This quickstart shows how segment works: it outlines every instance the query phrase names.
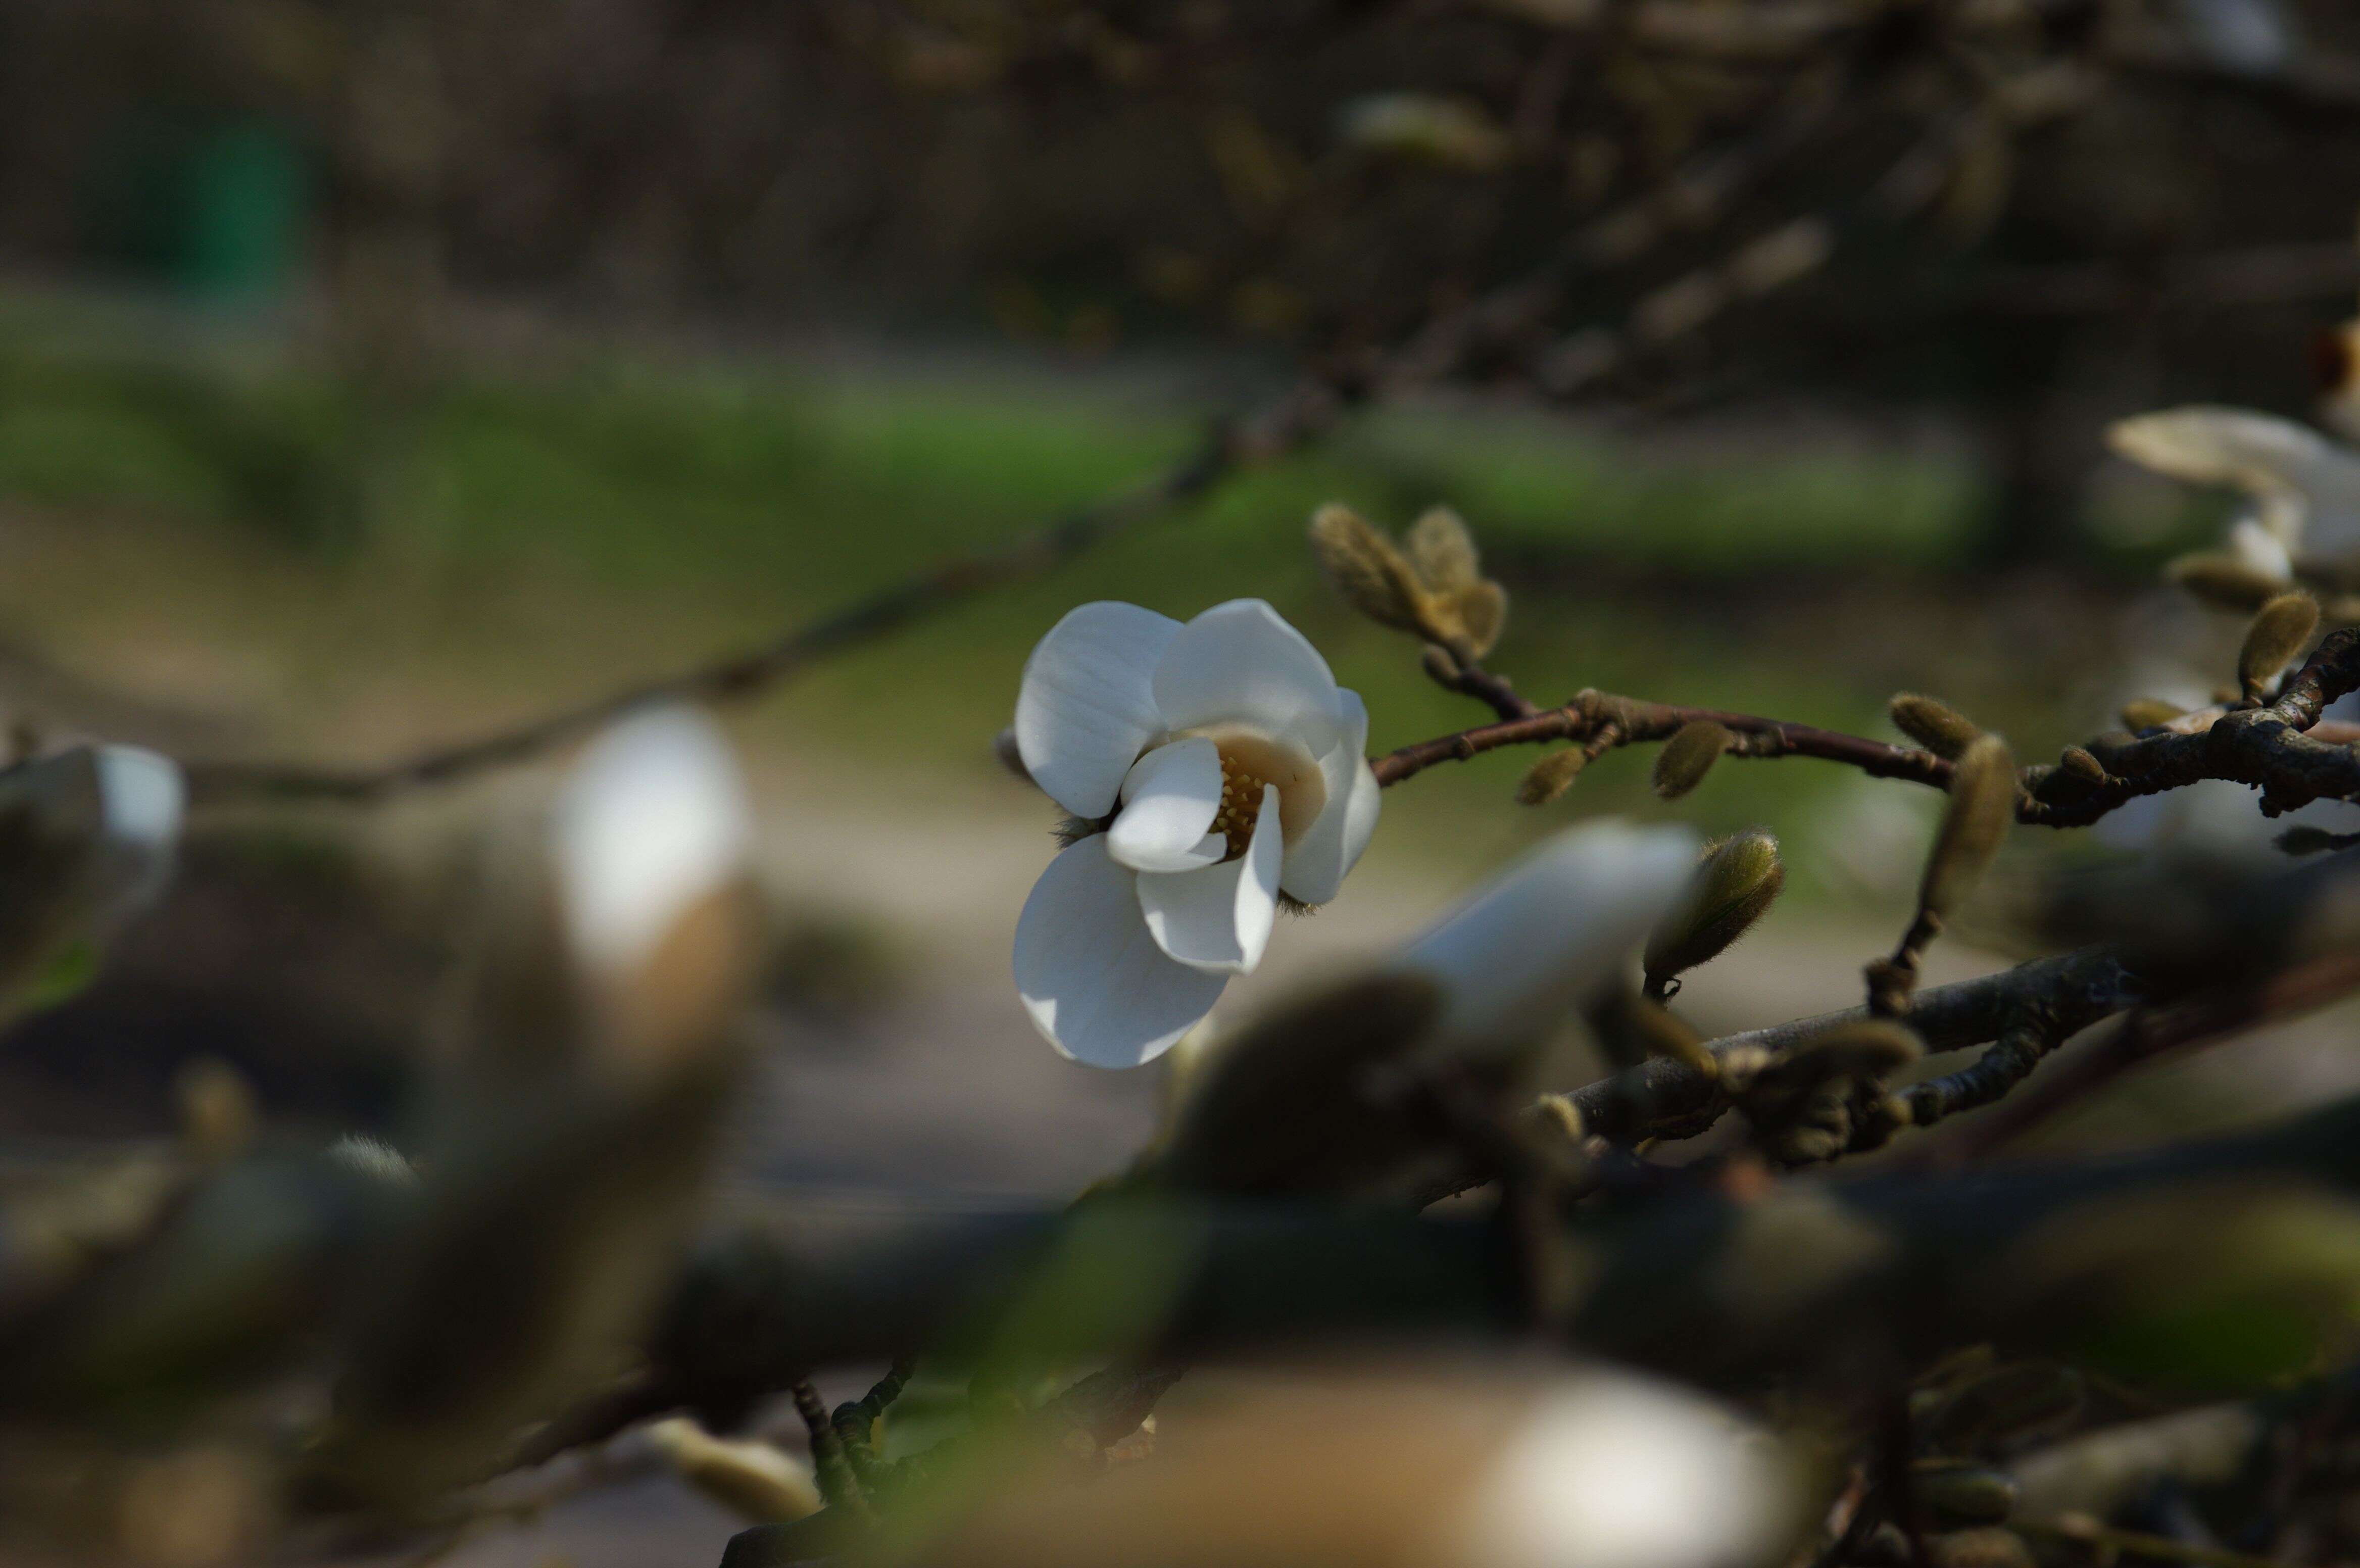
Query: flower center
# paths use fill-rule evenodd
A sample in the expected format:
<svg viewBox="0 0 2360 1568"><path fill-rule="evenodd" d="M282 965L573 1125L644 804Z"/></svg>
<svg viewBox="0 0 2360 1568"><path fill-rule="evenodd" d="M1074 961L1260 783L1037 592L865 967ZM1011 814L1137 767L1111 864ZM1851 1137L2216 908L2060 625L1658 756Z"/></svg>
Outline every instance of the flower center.
<svg viewBox="0 0 2360 1568"><path fill-rule="evenodd" d="M1284 843L1293 844L1317 818L1326 803L1326 784L1316 762L1302 746L1235 726L1219 726L1194 731L1215 740L1222 772L1222 798L1210 829L1226 837L1228 860L1246 853L1259 822L1267 786L1276 786L1281 831Z"/></svg>
<svg viewBox="0 0 2360 1568"><path fill-rule="evenodd" d="M1226 749L1220 752L1222 781L1221 800L1209 831L1226 836L1228 846L1225 859L1233 860L1244 854L1250 846L1260 816L1267 781L1251 770Z"/></svg>

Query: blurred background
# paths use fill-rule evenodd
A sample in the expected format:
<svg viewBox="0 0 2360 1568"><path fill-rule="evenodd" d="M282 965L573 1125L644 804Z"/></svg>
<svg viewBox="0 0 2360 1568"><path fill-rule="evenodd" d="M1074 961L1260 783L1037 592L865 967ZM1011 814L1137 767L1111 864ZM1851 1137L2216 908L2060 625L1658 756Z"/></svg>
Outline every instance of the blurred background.
<svg viewBox="0 0 2360 1568"><path fill-rule="evenodd" d="M765 806L765 864L783 930L769 981L762 1095L745 1111L745 1175L858 1204L883 1192L956 1203L1069 1192L1126 1159L1153 1116L1153 1074L1102 1075L1058 1060L1024 1024L1005 972L1016 909L1051 850L1052 810L992 761L1030 645L1071 604L1120 597L1183 617L1229 597L1267 597L1367 698L1379 750L1478 720L1326 588L1302 540L1313 507L1341 499L1396 528L1436 502L1464 513L1516 606L1494 664L1543 701L1590 686L1879 733L1891 692L1932 690L2038 757L2103 727L2126 696L2200 695L2226 677L2238 629L2156 586L2159 562L2213 539L2233 508L2106 457L2110 420L2200 400L2311 417L2360 278L2360 17L2330 0L8 0L0 8L0 698L21 725L153 743L184 758L380 762L770 636L959 551L1000 542L1183 461L1210 428L1308 385L1336 408L1311 439L1054 572L968 602L731 710ZM22 1160L166 1128L189 1063L227 1061L287 1123L399 1135L479 856L501 797L546 786L531 771L388 803L206 815L179 884L71 1002L18 1024L0 1052L0 1129ZM1611 757L1545 812L1513 806L1517 754L1432 772L1390 795L1374 850L1337 905L1289 927L1232 1008L1413 929L1526 837L1592 811L1778 831L1797 894L1682 1001L1715 1032L1841 1005L1905 903L1933 801L1812 763L1728 766L1676 808L1646 794L1644 757ZM2279 1072L2197 1063L2146 1078L2060 1135L2114 1141L2257 1115L2336 1075L2348 1018L2271 1039ZM1435 334L1506 291L1518 307L1434 356ZM2001 961L1965 944L1939 948L1939 981ZM2228 830L2267 841L2234 788Z"/></svg>

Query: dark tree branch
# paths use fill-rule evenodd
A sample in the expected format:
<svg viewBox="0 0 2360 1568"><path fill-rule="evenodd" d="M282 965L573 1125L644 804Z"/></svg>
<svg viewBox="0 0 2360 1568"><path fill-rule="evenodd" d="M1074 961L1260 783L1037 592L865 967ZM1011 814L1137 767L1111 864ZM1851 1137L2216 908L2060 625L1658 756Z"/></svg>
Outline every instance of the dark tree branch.
<svg viewBox="0 0 2360 1568"><path fill-rule="evenodd" d="M1379 784L1391 786L1440 762L1466 760L1500 748L1564 740L1586 741L1613 727L1616 745L1662 741L1690 722L1717 721L1739 738L1727 755L1749 757L1809 756L1846 763L1873 776L1899 778L1947 788L1951 764L1930 752L1792 722L1713 709L1659 704L1585 689L1563 706L1405 746L1372 762Z"/></svg>
<svg viewBox="0 0 2360 1568"><path fill-rule="evenodd" d="M2273 701L2256 707L2205 710L2136 736L2122 732L2098 736L2085 744L2108 774L2101 783L2048 764L2022 769L2016 817L2024 824L2060 828L2088 826L2132 799L2218 778L2260 787L2262 813L2272 817L2321 798L2360 798L2360 753L2342 724L2321 725L2326 706L2360 686L2360 629L2346 628L2326 637ZM1508 747L1592 739L1612 731L1612 745L1663 741L1691 721L1715 721L1737 735L1731 757L1808 756L1852 766L1871 776L1897 778L1946 790L1952 764L1929 751L1755 715L1662 704L1585 689L1563 706L1404 746L1371 762L1380 784L1395 784L1430 767Z"/></svg>

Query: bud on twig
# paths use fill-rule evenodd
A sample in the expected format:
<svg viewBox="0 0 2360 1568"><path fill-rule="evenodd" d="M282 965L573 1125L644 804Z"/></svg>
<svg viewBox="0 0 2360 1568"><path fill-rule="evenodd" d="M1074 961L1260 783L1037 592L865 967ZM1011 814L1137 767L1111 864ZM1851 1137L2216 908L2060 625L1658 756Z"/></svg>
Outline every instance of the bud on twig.
<svg viewBox="0 0 2360 1568"><path fill-rule="evenodd" d="M1754 828L1735 836L1709 851L1678 905L1653 930L1645 948L1642 966L1651 987L1702 964L1727 949L1763 916L1783 889L1784 871L1777 840L1766 829Z"/></svg>
<svg viewBox="0 0 2360 1568"><path fill-rule="evenodd" d="M1962 715L1935 698L1913 693L1900 693L1889 701L1889 714L1896 726L1923 747L1939 756L1956 761L1983 732Z"/></svg>
<svg viewBox="0 0 2360 1568"><path fill-rule="evenodd" d="M1664 745L1657 757L1653 774L1653 788L1659 797L1667 801L1684 797L1700 784L1717 760L1736 740L1732 732L1716 721L1700 720L1683 725Z"/></svg>
<svg viewBox="0 0 2360 1568"><path fill-rule="evenodd" d="M1346 598L1358 609L1381 624L1410 631L1420 631L1426 619L1422 602L1425 596L1408 560L1381 532L1346 506L1331 503L1315 512L1308 534L1321 565Z"/></svg>
<svg viewBox="0 0 2360 1568"><path fill-rule="evenodd" d="M1480 560L1476 546L1464 521L1448 508L1436 507L1420 516L1404 537L1408 558L1425 585L1437 592L1454 594L1479 582Z"/></svg>
<svg viewBox="0 0 2360 1568"><path fill-rule="evenodd" d="M2158 699L2133 699L2120 709L2120 718L2125 728L2135 734L2148 729L2161 727L2182 716L2187 710L2176 705Z"/></svg>
<svg viewBox="0 0 2360 1568"><path fill-rule="evenodd" d="M2219 609L2250 614L2283 590L2286 584L2230 554L2207 552L2183 555L2166 565L2165 577L2202 602Z"/></svg>
<svg viewBox="0 0 2360 1568"><path fill-rule="evenodd" d="M1417 635L1463 659L1480 658L1495 645L1505 625L1507 598L1501 586L1480 576L1480 555L1465 522L1447 509L1432 509L1415 522L1405 538L1406 551L1346 506L1333 503L1320 508L1311 522L1310 538L1322 565L1353 606L1380 623ZM1456 679L1458 672L1431 671L1439 679Z"/></svg>
<svg viewBox="0 0 2360 1568"><path fill-rule="evenodd" d="M1524 775L1517 789L1517 799L1525 806L1537 806L1550 804L1566 793L1590 761L1587 751L1581 746L1572 746L1543 756Z"/></svg>
<svg viewBox="0 0 2360 1568"><path fill-rule="evenodd" d="M2060 754L2059 766L2062 772L2091 784L2103 785L2108 781L2108 775L2103 766L2093 754L2085 748L2077 745L2066 747Z"/></svg>
<svg viewBox="0 0 2360 1568"><path fill-rule="evenodd" d="M1951 782L1950 805L1926 869L1919 899L1922 912L1939 917L1947 916L1973 888L1995 854L2014 819L2016 783L2014 758L2005 741L1996 736L1983 736L1959 758Z"/></svg>
<svg viewBox="0 0 2360 1568"><path fill-rule="evenodd" d="M2294 591L2278 595L2264 604L2248 629L2238 661L2238 679L2247 697L2258 699L2265 687L2300 654L2317 629L2320 616L2318 604L2306 593Z"/></svg>
<svg viewBox="0 0 2360 1568"><path fill-rule="evenodd" d="M1509 604L1504 588L1495 581L1485 580L1473 583L1458 591L1451 605L1464 630L1466 641L1479 657L1491 652L1504 630Z"/></svg>

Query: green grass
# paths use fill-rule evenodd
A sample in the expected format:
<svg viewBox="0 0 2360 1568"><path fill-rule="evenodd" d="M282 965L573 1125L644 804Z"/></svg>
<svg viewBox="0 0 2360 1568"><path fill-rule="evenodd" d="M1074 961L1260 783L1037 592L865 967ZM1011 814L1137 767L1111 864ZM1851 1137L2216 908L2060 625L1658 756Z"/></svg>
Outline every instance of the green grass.
<svg viewBox="0 0 2360 1568"><path fill-rule="evenodd" d="M649 626L643 665L662 666L836 606L954 551L993 543L1156 470L1196 439L1196 414L1140 392L1026 375L884 367L858 373L613 360L587 367L465 374L412 410L371 403L348 385L229 338L163 354L115 320L68 324L0 305L0 497L168 516L271 536L320 569L366 573L388 551L436 563L427 581L512 581L557 598L629 640L635 617ZM1312 509L1340 498L1395 528L1436 501L1457 505L1484 540L1533 552L1744 576L1795 566L1939 568L1964 549L1973 477L1958 466L1865 450L1655 456L1554 423L1422 410L1389 411L1355 426L1322 451L1236 482L1195 513L1136 531L1045 579L983 597L900 638L835 662L763 711L780 736L943 767L977 768L1008 713L1025 652L1064 609L1090 598L1123 598L1182 617L1232 596L1263 596L1303 626L1370 704L1379 749L1460 726L1481 716L1421 679L1409 644L1352 617L1319 580L1302 539ZM1765 649L1716 614L1710 592L1666 609L1595 595L1525 597L1495 662L1537 696L1557 698L1584 685L1872 729L1889 686L1810 628ZM1571 808L1676 815L1718 830L1758 821L1795 833L1822 816L1841 773L1810 764L1726 766L1678 808L1659 807L1644 792L1644 755L1616 755L1582 780ZM1437 831L1517 835L1565 816L1502 810L1530 753L1442 768L1412 786Z"/></svg>

